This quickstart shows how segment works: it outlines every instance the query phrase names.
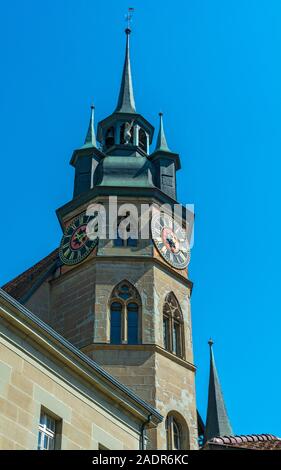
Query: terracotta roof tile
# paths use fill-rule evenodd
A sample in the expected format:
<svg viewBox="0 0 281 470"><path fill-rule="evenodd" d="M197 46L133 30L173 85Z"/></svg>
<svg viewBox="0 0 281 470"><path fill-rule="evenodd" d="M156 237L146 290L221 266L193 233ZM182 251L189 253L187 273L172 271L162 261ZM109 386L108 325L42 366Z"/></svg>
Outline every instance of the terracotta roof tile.
<svg viewBox="0 0 281 470"><path fill-rule="evenodd" d="M232 447L244 449L263 450L281 450L281 439L273 435L269 434L262 434L258 435L254 434L252 435L245 435L227 436L223 436L215 437L207 442L205 445L206 447L210 446L213 447L218 446Z"/></svg>

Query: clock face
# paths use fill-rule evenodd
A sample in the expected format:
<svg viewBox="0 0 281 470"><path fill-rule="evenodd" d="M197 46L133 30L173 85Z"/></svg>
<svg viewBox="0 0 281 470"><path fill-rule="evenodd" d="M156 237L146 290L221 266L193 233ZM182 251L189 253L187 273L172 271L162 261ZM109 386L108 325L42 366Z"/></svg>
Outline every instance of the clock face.
<svg viewBox="0 0 281 470"><path fill-rule="evenodd" d="M161 256L172 266L178 269L182 269L186 268L190 260L190 251L188 242L186 232L173 218L166 214L160 213L154 215L151 222L152 236L154 242Z"/></svg>
<svg viewBox="0 0 281 470"><path fill-rule="evenodd" d="M64 264L71 265L77 264L86 258L97 244L99 238L95 237L94 239L89 239L86 232L87 226L90 220L90 217L84 214L79 215L66 229L60 245L59 254L61 260Z"/></svg>

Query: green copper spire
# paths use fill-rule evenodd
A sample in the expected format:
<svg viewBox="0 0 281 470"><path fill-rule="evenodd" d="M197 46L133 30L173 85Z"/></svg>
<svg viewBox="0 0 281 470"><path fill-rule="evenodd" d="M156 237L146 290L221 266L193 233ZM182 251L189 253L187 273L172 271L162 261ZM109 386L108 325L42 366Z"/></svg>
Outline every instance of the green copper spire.
<svg viewBox="0 0 281 470"><path fill-rule="evenodd" d="M158 136L156 145L155 152L158 151L163 151L170 152L170 150L167 144L167 143L164 130L163 121L163 114L161 111L159 114L160 120L160 124Z"/></svg>
<svg viewBox="0 0 281 470"><path fill-rule="evenodd" d="M216 436L232 435L233 433L226 409L215 363L212 347L214 342L210 339L208 343L210 347L210 373L209 380L208 403L207 416L205 432L205 442L211 439Z"/></svg>
<svg viewBox="0 0 281 470"><path fill-rule="evenodd" d="M94 105L91 105L91 113L89 125L83 148L90 147L97 147L97 145L94 127L94 109L95 109Z"/></svg>
<svg viewBox="0 0 281 470"><path fill-rule="evenodd" d="M136 111L134 96L133 91L132 79L131 70L130 60L129 41L129 37L131 32L131 28L126 28L125 33L126 31L126 47L125 60L123 70L121 86L117 106L115 112L131 113L135 113Z"/></svg>

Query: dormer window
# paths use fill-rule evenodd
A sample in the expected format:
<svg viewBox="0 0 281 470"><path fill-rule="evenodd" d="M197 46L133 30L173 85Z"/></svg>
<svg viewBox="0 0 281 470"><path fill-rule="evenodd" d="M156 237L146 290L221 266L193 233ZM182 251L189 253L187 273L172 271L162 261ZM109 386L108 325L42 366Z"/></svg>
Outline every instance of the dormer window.
<svg viewBox="0 0 281 470"><path fill-rule="evenodd" d="M139 131L139 147L146 152L147 152L147 136L145 131L143 130L145 129L140 128Z"/></svg>
<svg viewBox="0 0 281 470"><path fill-rule="evenodd" d="M110 127L106 132L105 140L105 144L106 148L109 148L113 146L114 144L114 127Z"/></svg>

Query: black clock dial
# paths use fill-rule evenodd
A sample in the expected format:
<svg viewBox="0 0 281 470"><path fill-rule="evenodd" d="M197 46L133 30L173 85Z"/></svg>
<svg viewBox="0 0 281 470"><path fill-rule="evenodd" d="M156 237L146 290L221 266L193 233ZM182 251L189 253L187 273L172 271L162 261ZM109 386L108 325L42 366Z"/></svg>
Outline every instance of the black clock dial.
<svg viewBox="0 0 281 470"><path fill-rule="evenodd" d="M190 252L189 245L186 234L186 231L174 220L169 215L159 213L154 215L151 222L152 236L154 243L162 257L172 266L178 269L183 269L187 267L190 259Z"/></svg>
<svg viewBox="0 0 281 470"><path fill-rule="evenodd" d="M64 264L71 265L77 264L86 258L97 244L99 238L95 237L90 239L87 234L87 226L91 218L84 214L82 214L74 220L66 229L60 245L59 254L61 260Z"/></svg>

